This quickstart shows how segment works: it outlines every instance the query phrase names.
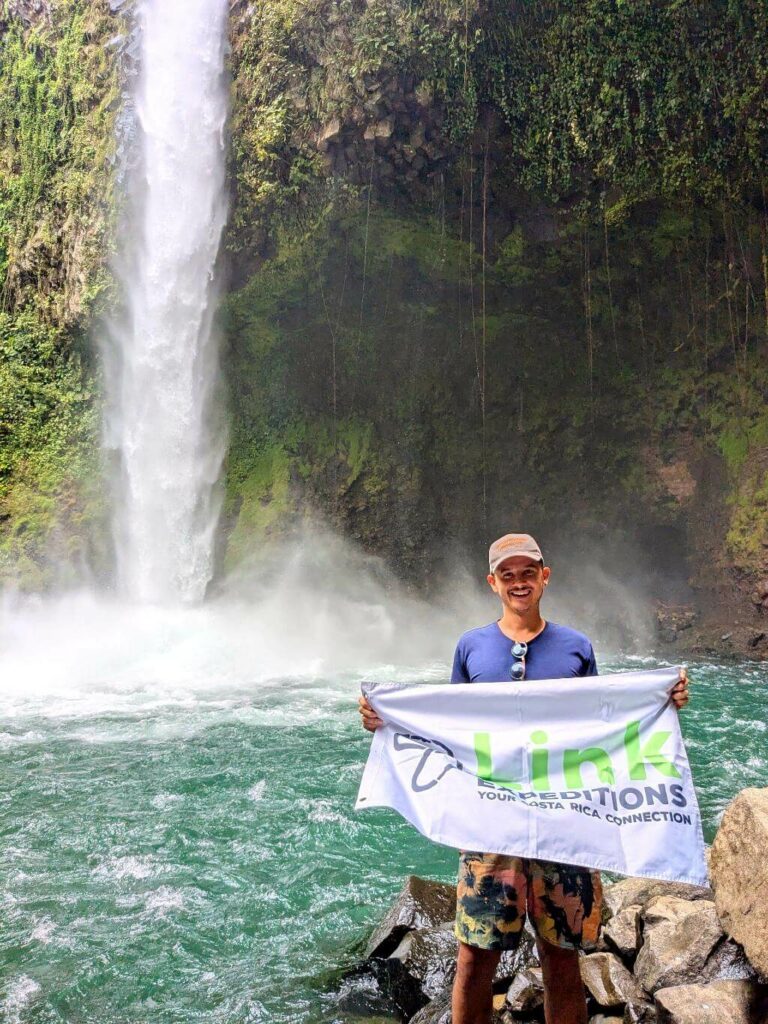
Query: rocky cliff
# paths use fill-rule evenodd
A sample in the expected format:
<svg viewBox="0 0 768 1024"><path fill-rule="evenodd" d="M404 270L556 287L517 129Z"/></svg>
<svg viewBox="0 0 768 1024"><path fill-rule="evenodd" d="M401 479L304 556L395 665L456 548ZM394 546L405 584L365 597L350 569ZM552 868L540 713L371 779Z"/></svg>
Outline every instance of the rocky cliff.
<svg viewBox="0 0 768 1024"><path fill-rule="evenodd" d="M453 548L478 565L489 536L514 526L537 533L561 574L589 563L628 578L659 610L666 643L768 653L768 418L765 413L768 276L765 199L766 13L759 3L654 4L461 2L234 0L231 10L232 81L231 212L226 258L231 286L221 313L232 430L220 555L222 573L311 511L390 559L403 575L419 582L424 553ZM4 5L0 115L2 121L3 343L1 504L4 574L40 586L60 567L84 562L106 573L110 564L98 487L96 368L86 339L110 290L107 268L115 198L114 120L120 116L129 5L62 1Z"/></svg>

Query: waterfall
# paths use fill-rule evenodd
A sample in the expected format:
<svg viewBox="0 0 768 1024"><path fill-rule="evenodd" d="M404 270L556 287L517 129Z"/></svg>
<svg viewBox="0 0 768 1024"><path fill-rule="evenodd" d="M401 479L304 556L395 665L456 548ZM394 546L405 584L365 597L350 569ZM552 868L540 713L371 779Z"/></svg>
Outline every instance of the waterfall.
<svg viewBox="0 0 768 1024"><path fill-rule="evenodd" d="M212 575L213 543L220 505L218 482L226 443L216 400L219 382L217 341L212 323L216 297L214 267L226 218L225 155L228 96L225 68L228 0L140 0L137 9L138 70L129 99L134 109L130 162L126 172L126 209L115 262L123 309L109 326L110 354L106 361L107 393L106 444L118 452L114 523L119 588L128 598L141 602L184 603L200 600Z"/></svg>

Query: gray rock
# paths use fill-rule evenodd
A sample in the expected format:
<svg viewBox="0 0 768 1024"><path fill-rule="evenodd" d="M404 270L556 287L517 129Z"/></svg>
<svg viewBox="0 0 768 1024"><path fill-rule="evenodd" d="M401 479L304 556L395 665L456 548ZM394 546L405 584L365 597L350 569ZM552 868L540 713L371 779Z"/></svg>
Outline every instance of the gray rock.
<svg viewBox="0 0 768 1024"><path fill-rule="evenodd" d="M449 923L436 928L408 932L385 962L393 970L401 970L413 980L427 999L433 999L452 984L456 969L457 940Z"/></svg>
<svg viewBox="0 0 768 1024"><path fill-rule="evenodd" d="M51 18L50 0L9 0L7 7L8 16L14 17L22 21L25 26L33 26L43 21L50 22Z"/></svg>
<svg viewBox="0 0 768 1024"><path fill-rule="evenodd" d="M387 1016L391 1019L400 1017L399 1007L387 997L380 984L376 971L376 961L371 965L366 965L349 972L341 981L335 996L336 1005L346 1023L347 1019Z"/></svg>
<svg viewBox="0 0 768 1024"><path fill-rule="evenodd" d="M584 957L579 960L582 981L599 1006L606 1008L622 1007L628 1003L641 1000L643 996L642 990L633 976L614 954L598 952Z"/></svg>
<svg viewBox="0 0 768 1024"><path fill-rule="evenodd" d="M700 900L714 900L713 891L706 887L689 885L684 883L636 878L627 878L605 888L603 896L603 921L606 922L631 905L639 905L644 908L652 900L660 896L673 896L679 899L691 901Z"/></svg>
<svg viewBox="0 0 768 1024"><path fill-rule="evenodd" d="M764 1024L768 1019L768 986L749 981L725 980L705 985L694 984L665 988L655 993L658 1012L658 1024Z"/></svg>
<svg viewBox="0 0 768 1024"><path fill-rule="evenodd" d="M724 937L708 959L703 971L701 981L712 982L718 980L758 980L757 973L746 957L743 948L732 940Z"/></svg>
<svg viewBox="0 0 768 1024"><path fill-rule="evenodd" d="M416 876L409 876L392 906L369 939L364 954L366 958L387 956L394 951L407 931L420 928L433 928L453 919L455 914L456 896L455 886L423 879Z"/></svg>
<svg viewBox="0 0 768 1024"><path fill-rule="evenodd" d="M766 867L766 851L768 847L768 789L747 788L741 791L726 809L712 847L711 870L717 911L725 932L743 947L747 957L759 974L768 979L768 871Z"/></svg>
<svg viewBox="0 0 768 1024"><path fill-rule="evenodd" d="M514 1013L522 1015L529 1015L543 1005L544 995L542 972L540 968L530 967L517 972L506 994L506 1008Z"/></svg>
<svg viewBox="0 0 768 1024"><path fill-rule="evenodd" d="M642 921L641 916L642 906L638 904L631 904L623 909L609 920L602 930L602 934L607 947L617 953L628 962L633 962L642 943Z"/></svg>
<svg viewBox="0 0 768 1024"><path fill-rule="evenodd" d="M709 957L721 941L723 933L713 903L709 901L691 901L672 896L661 896L651 901L645 909L643 917L643 943L635 964L635 976L646 991L652 993L658 989L673 985L683 985L702 978Z"/></svg>
<svg viewBox="0 0 768 1024"><path fill-rule="evenodd" d="M327 124L323 126L318 135L317 146L321 152L327 150L329 143L339 137L341 130L341 123L339 119L334 117Z"/></svg>

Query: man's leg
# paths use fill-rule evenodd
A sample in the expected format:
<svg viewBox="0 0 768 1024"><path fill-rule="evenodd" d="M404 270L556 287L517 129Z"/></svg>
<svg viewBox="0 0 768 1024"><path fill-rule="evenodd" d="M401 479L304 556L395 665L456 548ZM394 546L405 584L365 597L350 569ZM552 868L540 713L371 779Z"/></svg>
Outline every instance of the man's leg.
<svg viewBox="0 0 768 1024"><path fill-rule="evenodd" d="M522 860L508 855L463 851L460 857L457 885L457 900L455 934L459 941L456 976L452 996L452 1024L489 1024L492 1010L492 982L503 948L514 949L519 942L525 920L527 878Z"/></svg>
<svg viewBox="0 0 768 1024"><path fill-rule="evenodd" d="M484 949L459 942L457 967L452 996L452 1024L489 1024L492 1010L492 982L502 951Z"/></svg>
<svg viewBox="0 0 768 1024"><path fill-rule="evenodd" d="M537 945L543 976L545 1016L546 1024L587 1024L588 1018L586 1000L579 967L579 954L577 950L558 947L538 937Z"/></svg>
<svg viewBox="0 0 768 1024"><path fill-rule="evenodd" d="M537 946L543 975L546 1024L587 1024L588 1017L584 990L580 975L578 947L592 948L598 938L601 917L602 887L599 873L587 868L531 859L530 864L529 907L530 916L537 938Z"/></svg>

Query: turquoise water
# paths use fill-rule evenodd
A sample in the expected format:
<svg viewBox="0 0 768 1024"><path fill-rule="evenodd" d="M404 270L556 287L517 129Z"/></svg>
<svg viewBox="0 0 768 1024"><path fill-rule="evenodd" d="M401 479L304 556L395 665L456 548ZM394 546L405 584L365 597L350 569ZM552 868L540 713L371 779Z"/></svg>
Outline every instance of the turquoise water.
<svg viewBox="0 0 768 1024"><path fill-rule="evenodd" d="M278 678L183 685L183 667L165 690L154 686L151 656L132 677L109 689L56 686L5 677L0 730L0 908L0 1019L11 1024L181 1022L313 1022L341 1020L328 974L354 961L355 950L410 871L450 881L455 871L455 853L429 844L390 811L353 812L352 806L370 740L358 725L355 704L361 673L348 671L339 676ZM683 720L709 840L725 804L744 785L768 785L768 674L763 666L745 665L692 665L693 701ZM448 666L434 661L392 669L397 678L440 678ZM600 669L651 667L652 660L618 659Z"/></svg>

